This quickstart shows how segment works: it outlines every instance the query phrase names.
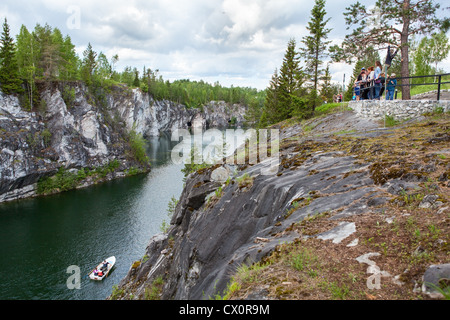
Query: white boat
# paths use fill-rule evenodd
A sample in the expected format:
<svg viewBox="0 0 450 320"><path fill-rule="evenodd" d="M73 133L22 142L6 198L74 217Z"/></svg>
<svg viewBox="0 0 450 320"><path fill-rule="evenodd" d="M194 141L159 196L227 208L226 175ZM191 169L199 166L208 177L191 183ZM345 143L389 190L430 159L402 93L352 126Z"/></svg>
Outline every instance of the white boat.
<svg viewBox="0 0 450 320"><path fill-rule="evenodd" d="M106 259L102 262L88 274L89 278L93 280L100 281L107 277L111 270L114 266L116 262L116 258L113 256ZM107 266L105 269L104 265L106 261Z"/></svg>

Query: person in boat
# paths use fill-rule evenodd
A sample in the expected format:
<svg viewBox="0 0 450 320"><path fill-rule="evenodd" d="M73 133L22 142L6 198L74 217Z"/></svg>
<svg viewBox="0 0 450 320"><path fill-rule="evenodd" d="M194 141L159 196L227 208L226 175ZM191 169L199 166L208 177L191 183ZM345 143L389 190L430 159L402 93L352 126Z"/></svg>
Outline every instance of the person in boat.
<svg viewBox="0 0 450 320"><path fill-rule="evenodd" d="M101 270L107 270L108 268L109 262L105 261L103 261Z"/></svg>

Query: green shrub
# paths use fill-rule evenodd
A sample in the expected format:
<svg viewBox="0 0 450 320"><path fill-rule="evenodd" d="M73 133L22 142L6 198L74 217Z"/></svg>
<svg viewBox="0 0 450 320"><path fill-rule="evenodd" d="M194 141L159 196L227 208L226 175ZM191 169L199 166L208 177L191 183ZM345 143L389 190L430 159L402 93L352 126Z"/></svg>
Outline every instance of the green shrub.
<svg viewBox="0 0 450 320"><path fill-rule="evenodd" d="M64 168L60 168L57 174L52 177L48 177L42 178L38 181L37 186L37 194L41 195L50 194L57 192L62 192L72 190L79 186L81 182L90 176L96 178L95 181L102 179L106 177L108 173L112 173L116 171L120 166L120 162L117 160L113 160L107 164L92 171L88 169L82 168L76 172L71 172Z"/></svg>
<svg viewBox="0 0 450 320"><path fill-rule="evenodd" d="M56 191L61 191L59 192L67 191L73 189L77 186L79 179L78 174L72 173L68 171L68 170L64 168L60 168L58 172L55 176L43 178L38 182L37 187L37 194L50 194Z"/></svg>
<svg viewBox="0 0 450 320"><path fill-rule="evenodd" d="M385 119L385 123L386 127L391 127L395 126L399 124L399 121L395 120L396 119L392 116L386 115Z"/></svg>
<svg viewBox="0 0 450 320"><path fill-rule="evenodd" d="M146 152L146 142L142 135L143 134L138 134L134 129L130 132L129 136L129 140L130 144L133 154L134 158L144 166L149 165L149 159Z"/></svg>
<svg viewBox="0 0 450 320"><path fill-rule="evenodd" d="M184 173L185 177L185 178L190 175L189 174L199 171L199 170L211 167L211 165L210 164L202 163L196 164L194 160L195 160L195 155L200 155L200 152L194 148L192 148L191 151L191 163L185 163L184 167L181 171Z"/></svg>
<svg viewBox="0 0 450 320"><path fill-rule="evenodd" d="M42 139L43 139L44 145L47 149L50 146L52 137L52 133L47 129L44 129L41 134Z"/></svg>

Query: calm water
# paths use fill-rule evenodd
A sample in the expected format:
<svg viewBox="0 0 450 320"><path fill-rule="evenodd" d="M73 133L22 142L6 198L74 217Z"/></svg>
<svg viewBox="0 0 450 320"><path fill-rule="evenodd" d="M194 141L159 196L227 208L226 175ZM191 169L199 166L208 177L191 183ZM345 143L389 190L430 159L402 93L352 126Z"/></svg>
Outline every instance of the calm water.
<svg viewBox="0 0 450 320"><path fill-rule="evenodd" d="M133 261L143 258L149 239L159 232L164 220L169 220L166 209L171 198L180 196L183 186L182 166L171 164L170 151L174 145L167 136L149 140L148 153L154 168L151 173L110 182L85 189L73 191L49 197L24 200L0 205L0 300L90 300L105 299L112 291L112 287L120 282L126 275ZM115 255L117 263L110 276L101 282L90 281L86 276L102 259ZM71 274L66 273L68 267L74 265L79 266L82 274L81 290L68 290L66 283Z"/></svg>

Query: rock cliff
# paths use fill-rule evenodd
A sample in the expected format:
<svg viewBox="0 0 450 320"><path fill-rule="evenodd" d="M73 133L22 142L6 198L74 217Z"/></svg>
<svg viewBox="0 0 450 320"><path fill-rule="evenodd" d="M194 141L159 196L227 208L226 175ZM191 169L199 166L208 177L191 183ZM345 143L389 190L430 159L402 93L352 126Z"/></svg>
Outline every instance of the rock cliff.
<svg viewBox="0 0 450 320"><path fill-rule="evenodd" d="M401 289L400 281L389 281L395 290L413 292L413 281L418 282L417 264L411 267L398 252L392 254L369 251L385 247L389 240L378 235L378 240L371 242L368 232L380 231L377 227L389 228L388 221L395 221L397 227L407 225L412 217L404 215L406 208L411 216L418 210L417 224L426 215L417 207L428 198L422 197L410 208L409 196L418 190L440 200L428 206L427 219L437 219L434 226L442 231L432 241L436 262L448 260L448 224L445 219L446 203L449 193L447 180L448 162L448 120L439 123L430 123L433 129L420 125L393 130L384 128L380 124L359 118L351 111L318 118L304 124L286 123L277 126L281 131L281 164L276 175L260 175L264 164L231 166L218 165L190 175L172 218L168 232L151 238L143 259L135 262L110 299L147 299L156 291L160 299L193 300L214 298L225 293L230 296L230 281L235 281L237 290L231 297L242 299L296 299L304 297L334 298L316 294L322 290L342 295L349 290L340 292L342 279L352 285L359 285L355 292L366 291L366 263L375 268L375 262L360 257L384 256L382 268L393 268L379 275L394 280L401 279L409 283ZM328 266L311 270L313 258L311 253L291 262L296 253L311 243L305 241L319 241L317 255L323 258L318 263ZM411 254L410 239L401 239L398 228L395 236L386 231L386 236L406 245L391 248L403 248L405 256ZM236 276L243 265L261 265L256 270L267 270L267 274L246 271L245 281ZM437 180L442 182L433 189L423 182ZM411 141L422 145L421 150L410 150ZM307 278L323 280L317 287ZM227 171L229 179L216 179ZM353 278L344 275L356 268ZM335 277L326 282L322 279L331 274ZM330 272L320 277L316 275L326 270ZM286 251L281 263L279 256ZM332 264L325 265L333 257ZM391 220L386 220L387 211Z"/></svg>
<svg viewBox="0 0 450 320"><path fill-rule="evenodd" d="M233 117L239 126L244 122L245 107L239 105L229 106L221 102L212 102L202 110L188 109L184 106L168 101L155 101L147 94L142 93L139 89L132 90L123 86L115 86L108 89L101 89L92 94L82 83L53 83L48 82L39 84L40 102L31 112L22 110L18 97L5 95L0 92L0 202L35 196L39 193L45 193L50 190L39 191L38 182L50 177L57 177L64 186L54 185L50 191L55 192L74 187L82 187L101 181L122 177L128 174L150 170L148 166L137 160L130 145L130 134L132 130L145 137L157 135L161 132L195 125L204 127L211 126L227 126Z"/></svg>

